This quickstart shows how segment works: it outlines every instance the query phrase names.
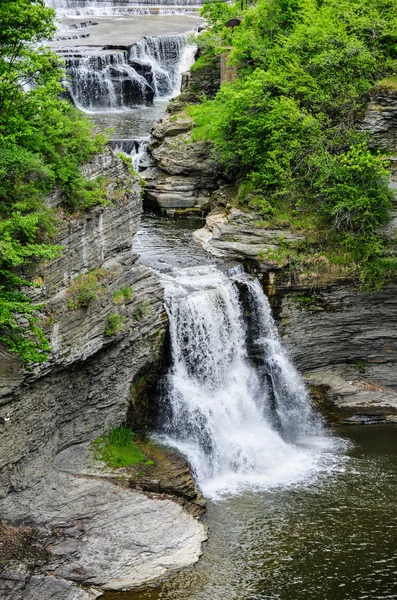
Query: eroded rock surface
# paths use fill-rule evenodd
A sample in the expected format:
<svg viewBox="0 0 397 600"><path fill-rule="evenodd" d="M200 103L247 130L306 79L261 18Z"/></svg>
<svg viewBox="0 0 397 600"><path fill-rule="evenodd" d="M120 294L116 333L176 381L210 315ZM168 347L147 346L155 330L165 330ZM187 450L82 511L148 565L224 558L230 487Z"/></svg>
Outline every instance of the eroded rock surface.
<svg viewBox="0 0 397 600"><path fill-rule="evenodd" d="M345 365L340 367L332 367L315 370L305 374L305 379L314 397L327 418L332 422L342 424L397 423L397 391L372 382L363 372L359 372L352 366Z"/></svg>
<svg viewBox="0 0 397 600"><path fill-rule="evenodd" d="M280 269L288 264L288 258L279 255L281 243L286 241L290 243L305 239L304 237L294 234L290 230L264 228L260 226L259 217L253 213L246 212L236 208L228 208L218 207L207 215L205 227L194 232L194 236L208 252L217 257L234 260L249 261L258 272L266 272L276 269Z"/></svg>
<svg viewBox="0 0 397 600"><path fill-rule="evenodd" d="M179 209L194 209L199 210L208 203L212 192L217 189L219 177L215 160L212 156L212 144L207 141L191 142L192 119L181 115L172 115L168 114L153 128L150 149L157 166L144 170L143 175L146 183L145 198L148 205L165 211L170 214Z"/></svg>
<svg viewBox="0 0 397 600"><path fill-rule="evenodd" d="M163 576L171 571L195 563L201 553L201 544L206 538L206 530L203 524L185 511L180 504L163 495L149 497L130 490L124 475L105 468L91 457L84 446L65 450L59 454L53 468L36 485L17 494L10 494L0 502L0 509L2 517L21 529L22 536L33 530L36 537L36 555L40 554L42 559L32 559L28 544L25 553L5 557L0 555L0 562L7 565L0 574L0 590L6 599L35 598L34 593L48 594L43 597L61 600L87 600L97 597L101 590L131 589ZM16 581L21 595L13 595Z"/></svg>

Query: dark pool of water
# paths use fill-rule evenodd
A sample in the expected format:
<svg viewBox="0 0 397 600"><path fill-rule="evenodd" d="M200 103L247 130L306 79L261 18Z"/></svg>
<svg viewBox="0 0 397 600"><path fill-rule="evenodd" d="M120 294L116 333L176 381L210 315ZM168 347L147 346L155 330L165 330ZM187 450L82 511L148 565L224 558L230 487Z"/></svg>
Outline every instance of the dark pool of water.
<svg viewBox="0 0 397 600"><path fill-rule="evenodd" d="M196 217L179 219L146 212L142 220L140 229L134 240L134 250L140 257L140 262L159 271L167 270L173 267L181 268L214 263L215 261L191 236L194 231L204 226L205 220Z"/></svg>
<svg viewBox="0 0 397 600"><path fill-rule="evenodd" d="M363 426L338 429L335 433L351 442L343 451L339 465L328 477L323 477L307 486L239 496L217 503L209 503L206 520L210 528L210 537L201 559L197 565L174 575L157 587L133 593L110 593L103 596L103 600L353 600L397 599L397 426Z"/></svg>

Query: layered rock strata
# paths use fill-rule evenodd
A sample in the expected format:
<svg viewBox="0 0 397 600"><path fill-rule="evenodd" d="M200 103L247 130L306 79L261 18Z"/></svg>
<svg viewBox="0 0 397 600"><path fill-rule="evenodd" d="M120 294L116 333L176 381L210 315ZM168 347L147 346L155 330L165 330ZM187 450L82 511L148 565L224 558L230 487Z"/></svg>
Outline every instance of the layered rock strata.
<svg viewBox="0 0 397 600"><path fill-rule="evenodd" d="M91 441L104 431L125 421L127 416L131 425L142 420L138 400L131 395L131 386L146 371L153 373L160 369L165 318L162 289L153 272L138 263L132 248L133 238L139 226L141 211L141 188L138 178L131 176L120 159L108 150L85 166L84 174L88 179L102 175L109 203L96 206L86 213L71 217L62 213L59 194L54 193L49 202L62 216L57 241L65 249L56 260L38 265L34 275L40 287L33 289L33 299L42 305L40 321L53 346L48 361L29 372L23 369L17 358L2 349L0 367L0 516L12 524L1 527L16 527L15 539L25 527L32 528L33 557L20 557L0 545L0 597L10 600L29 600L39 596L61 600L87 600L100 596L100 589L118 589L135 586L197 560L204 535L204 527L177 503L146 498L132 490L116 487L114 482L78 469L78 460L70 459L69 448Z"/></svg>
<svg viewBox="0 0 397 600"><path fill-rule="evenodd" d="M142 174L146 183L145 194L145 200L148 206L167 213L172 214L181 209L187 209L200 212L208 204L212 192L219 187L219 177L216 163L212 155L212 145L206 141L191 142L191 130L193 126L193 120L187 117L168 114L153 128L151 142L149 148L157 166L146 169Z"/></svg>

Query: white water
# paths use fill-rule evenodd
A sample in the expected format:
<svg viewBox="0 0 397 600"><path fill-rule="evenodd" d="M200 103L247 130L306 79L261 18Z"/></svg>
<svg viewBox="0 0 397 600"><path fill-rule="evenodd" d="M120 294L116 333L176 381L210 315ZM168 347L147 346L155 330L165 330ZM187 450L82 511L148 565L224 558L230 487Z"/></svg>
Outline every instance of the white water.
<svg viewBox="0 0 397 600"><path fill-rule="evenodd" d="M162 274L169 320L173 364L165 382L162 401L165 416L160 439L182 451L190 461L200 486L206 496L216 498L248 488L259 489L295 484L311 477L332 464L332 440L325 435L320 422L313 412L306 391L280 342L267 299L257 282L249 279L242 273L228 276L213 266L173 269L169 274ZM249 330L239 296L238 285L243 287L248 293L253 328L258 332L253 344L260 347L266 366L264 370L254 365L249 355Z"/></svg>
<svg viewBox="0 0 397 600"><path fill-rule="evenodd" d="M143 138L137 138L133 140L116 140L112 141L112 147L115 152L120 152L128 156L132 159L133 167L136 172L139 172L141 161L148 157L148 152L149 136L147 136Z"/></svg>
<svg viewBox="0 0 397 600"><path fill-rule="evenodd" d="M167 35L147 37L132 45L130 51L100 50L94 47L84 46L63 51L69 83L65 82L69 89L74 102L81 110L91 113L132 109L137 106L151 103L153 99L167 99L178 94L180 90L182 72L186 70L193 64L196 47L188 42L189 38L188 33L179 35Z"/></svg>

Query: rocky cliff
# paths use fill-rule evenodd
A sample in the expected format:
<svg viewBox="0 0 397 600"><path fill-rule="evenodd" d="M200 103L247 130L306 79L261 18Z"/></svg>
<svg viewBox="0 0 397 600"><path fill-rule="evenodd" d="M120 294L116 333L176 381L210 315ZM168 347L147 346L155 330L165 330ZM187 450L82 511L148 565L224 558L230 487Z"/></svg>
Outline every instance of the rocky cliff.
<svg viewBox="0 0 397 600"><path fill-rule="evenodd" d="M108 150L85 166L84 175L91 179L101 174L107 186L108 204L96 206L86 213L73 216L62 214L56 194L49 200L62 216L57 242L65 248L58 260L39 265L34 275L40 286L34 292L35 300L44 304L40 322L52 342L52 352L47 362L27 372L15 357L1 350L0 375L0 515L12 525L0 524L0 529L7 543L0 543L0 597L9 599L34 598L85 599L98 597L101 589L130 588L197 560L205 533L203 526L173 501L146 498L117 481L107 479L75 459L68 451L92 440L109 428L129 420L133 427L141 424L140 408L132 400L131 385L146 372L158 371L164 330L163 292L153 272L138 263L131 244L141 221L141 188L138 178L131 176L120 159ZM23 557L18 550L18 542L25 539Z"/></svg>
<svg viewBox="0 0 397 600"><path fill-rule="evenodd" d="M142 174L146 183L145 194L145 200L148 206L171 215L176 211L183 212L201 212L209 202L212 192L219 187L219 176L216 163L211 152L212 145L208 141L191 142L191 130L193 126L193 120L181 113L176 115L167 113L165 117L156 125L152 132L150 147L151 154L155 161L155 166L146 169Z"/></svg>
<svg viewBox="0 0 397 600"><path fill-rule="evenodd" d="M260 215L237 208L234 201L235 191L231 185L223 186L212 195L208 204L216 207L207 215L205 227L195 232L195 237L209 253L220 258L238 260L259 276L273 303L283 337L299 369L306 377L317 400L331 419L341 422L395 422L397 417L396 369L397 361L397 308L395 283L386 286L381 293L363 294L349 277L348 270L330 266L324 257L311 261L301 270L290 269L290 256L285 246L305 239L303 233L293 232L286 228L270 229L261 226ZM391 212L391 219L384 231L394 239L397 229L397 174L396 169L397 95L394 89L382 84L374 88L362 128L373 133L373 146L390 152L390 189L394 192L396 199Z"/></svg>
<svg viewBox="0 0 397 600"><path fill-rule="evenodd" d="M35 300L45 303L41 323L49 338L53 349L48 361L31 372L24 371L16 358L3 352L1 364L1 396L0 423L2 438L0 453L0 489L2 494L25 487L44 472L48 463L57 452L70 445L90 439L108 426L120 423L125 419L130 387L139 371L156 361L159 338L164 322L161 287L151 272L138 264L132 249L133 237L139 226L141 210L141 189L138 180L127 174L123 163L109 151L85 167L85 176L94 177L100 173L109 180L110 204L96 206L87 213L72 218L63 215L57 241L64 249L60 257L54 261L38 266L35 275L40 285L35 294ZM120 314L120 327L116 332L107 331L109 314ZM127 287L131 289L130 296L119 303L112 300L116 291ZM86 292L84 286L91 286L89 293L94 297L82 301L78 295ZM94 281L85 281L85 274L90 272Z"/></svg>

